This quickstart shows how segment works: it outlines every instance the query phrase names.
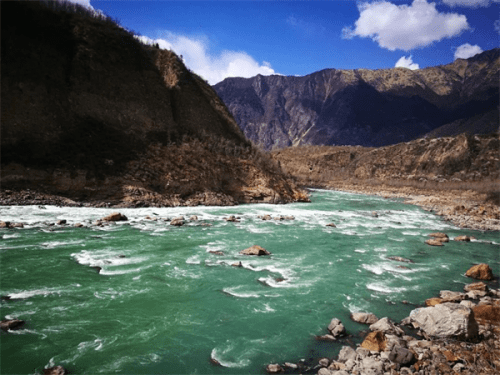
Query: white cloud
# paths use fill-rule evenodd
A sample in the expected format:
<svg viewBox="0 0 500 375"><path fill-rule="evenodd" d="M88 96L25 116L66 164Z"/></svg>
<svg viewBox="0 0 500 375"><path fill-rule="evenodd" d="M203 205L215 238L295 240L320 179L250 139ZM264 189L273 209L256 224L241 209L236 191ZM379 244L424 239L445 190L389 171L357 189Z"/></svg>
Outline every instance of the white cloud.
<svg viewBox="0 0 500 375"><path fill-rule="evenodd" d="M493 2L499 2L500 0L442 0L444 4L445 4L451 7L470 7L474 8L479 7L487 7Z"/></svg>
<svg viewBox="0 0 500 375"><path fill-rule="evenodd" d="M484 51L477 45L470 45L469 43L465 43L457 48L455 52L454 57L455 60L459 58L464 59L470 58L471 57Z"/></svg>
<svg viewBox="0 0 500 375"><path fill-rule="evenodd" d="M94 9L90 3L90 0L66 0L72 3L78 4L90 9L94 10Z"/></svg>
<svg viewBox="0 0 500 375"><path fill-rule="evenodd" d="M419 69L419 65L418 64L413 62L411 54L409 57L403 56L396 62L395 67L398 67L407 68L411 70L417 70Z"/></svg>
<svg viewBox="0 0 500 375"><path fill-rule="evenodd" d="M495 20L494 23L494 27L495 31L497 31L500 35L500 20Z"/></svg>
<svg viewBox="0 0 500 375"><path fill-rule="evenodd" d="M139 37L140 40L148 44L158 43L161 49L171 49L177 54L182 56L187 67L205 79L212 85L216 84L228 77L241 77L248 78L259 74L264 75L278 74L272 68L270 63L265 61L260 64L251 56L245 52L237 51L223 51L219 54L214 54L209 51L208 40L202 37L196 38L192 38L175 34L170 32L166 32L163 38L153 39L143 36Z"/></svg>
<svg viewBox="0 0 500 375"><path fill-rule="evenodd" d="M304 35L310 37L315 35L320 34L326 31L325 27L319 24L314 23L305 21L292 15L286 19L287 24Z"/></svg>
<svg viewBox="0 0 500 375"><path fill-rule="evenodd" d="M406 51L429 45L444 38L450 38L458 35L469 28L466 16L455 13L441 13L437 11L435 3L427 3L427 0L414 0L411 5L396 5L384 0L371 3L361 3L358 7L360 15L353 28L349 26L343 29L343 38L350 39L356 36L370 38L378 43L380 47L393 51L398 49Z"/></svg>

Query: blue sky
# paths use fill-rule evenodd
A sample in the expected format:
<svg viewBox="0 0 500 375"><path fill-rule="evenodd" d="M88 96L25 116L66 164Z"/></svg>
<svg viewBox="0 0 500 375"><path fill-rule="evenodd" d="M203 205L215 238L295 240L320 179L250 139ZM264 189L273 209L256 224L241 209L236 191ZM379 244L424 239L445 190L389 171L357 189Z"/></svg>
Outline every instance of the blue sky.
<svg viewBox="0 0 500 375"><path fill-rule="evenodd" d="M171 49L181 55L189 68L214 84L230 76L250 77L259 74L305 75L325 68L348 69L366 68L371 69L391 68L397 65L414 69L450 63L457 57L467 58L479 52L499 46L499 0L393 0L371 1L332 0L320 1L107 1L90 0L90 6L120 21L121 25L143 36L143 40L158 42L161 47ZM70 0L88 5L89 0Z"/></svg>

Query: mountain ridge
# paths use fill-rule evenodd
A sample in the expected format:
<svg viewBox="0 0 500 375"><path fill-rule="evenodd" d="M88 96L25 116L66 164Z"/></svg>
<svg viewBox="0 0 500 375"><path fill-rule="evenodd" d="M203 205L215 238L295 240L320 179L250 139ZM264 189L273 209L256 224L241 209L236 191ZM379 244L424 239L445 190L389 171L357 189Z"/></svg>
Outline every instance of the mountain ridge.
<svg viewBox="0 0 500 375"><path fill-rule="evenodd" d="M482 126L478 131L490 132L498 129L498 96L498 75L500 68L500 49L495 48L466 60L458 59L450 64L416 70L396 68L374 70L362 69L349 70L325 69L302 77L288 76L257 76L250 78L228 78L212 87L225 103L248 138L265 149L271 149L310 144L335 144L381 146L415 139L444 125L488 113L492 120Z"/></svg>

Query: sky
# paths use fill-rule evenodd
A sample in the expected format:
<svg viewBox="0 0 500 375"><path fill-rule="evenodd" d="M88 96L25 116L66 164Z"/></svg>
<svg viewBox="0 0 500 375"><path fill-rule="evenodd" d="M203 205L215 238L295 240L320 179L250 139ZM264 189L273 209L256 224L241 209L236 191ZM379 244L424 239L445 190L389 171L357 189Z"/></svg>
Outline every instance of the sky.
<svg viewBox="0 0 500 375"><path fill-rule="evenodd" d="M479 53L499 46L500 27L499 12L500 0L374 0L363 1L341 0L305 1L282 0L240 1L204 1L70 0L102 12L115 19L124 27L136 33L145 43L158 43L161 48L170 49L182 56L186 66L213 85L228 77L248 77L273 74L302 76L324 69L381 69L399 67L418 69L451 63L458 58L467 58Z"/></svg>

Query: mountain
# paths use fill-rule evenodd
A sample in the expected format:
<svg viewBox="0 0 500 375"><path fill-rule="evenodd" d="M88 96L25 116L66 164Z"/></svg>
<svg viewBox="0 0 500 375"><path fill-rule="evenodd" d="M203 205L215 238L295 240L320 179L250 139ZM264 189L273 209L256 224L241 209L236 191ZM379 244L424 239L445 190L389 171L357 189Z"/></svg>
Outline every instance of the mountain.
<svg viewBox="0 0 500 375"><path fill-rule="evenodd" d="M500 49L496 48L482 53L466 60L458 59L451 64L417 70L398 68L375 70L360 69L352 70L326 69L303 77L283 76L256 76L252 78L228 78L213 87L227 106L246 136L255 143L268 150L301 145L347 145L380 146L412 140L433 131L436 136L456 135L464 131L476 133L489 133L499 130L499 87Z"/></svg>
<svg viewBox="0 0 500 375"><path fill-rule="evenodd" d="M1 64L1 119L2 123L1 162L2 190L32 190L24 202L37 204L33 191L38 192L39 202L47 193L83 202L119 204L127 206L155 205L234 204L238 202L284 202L307 199L279 170L270 159L250 145L225 106L206 82L186 68L180 58L172 52L141 44L134 35L106 16L71 3L51 1L45 2L18 1L2 3Z"/></svg>

